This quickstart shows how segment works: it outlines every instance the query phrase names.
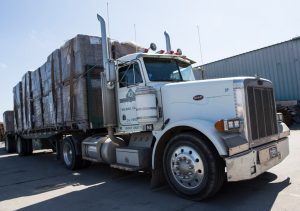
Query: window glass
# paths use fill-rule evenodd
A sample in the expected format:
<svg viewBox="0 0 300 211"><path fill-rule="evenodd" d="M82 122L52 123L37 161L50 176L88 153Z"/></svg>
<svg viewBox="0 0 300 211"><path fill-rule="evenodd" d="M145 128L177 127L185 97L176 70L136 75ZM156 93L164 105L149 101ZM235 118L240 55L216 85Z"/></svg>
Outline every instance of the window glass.
<svg viewBox="0 0 300 211"><path fill-rule="evenodd" d="M138 84L143 82L142 75L141 77L140 69L138 63L132 63L134 64L127 65L119 68L119 86L121 87L125 87Z"/></svg>
<svg viewBox="0 0 300 211"><path fill-rule="evenodd" d="M174 59L158 58L149 58L145 57L144 60L145 65L148 75L150 81L179 81L190 80L194 80L192 69L191 65L187 63Z"/></svg>

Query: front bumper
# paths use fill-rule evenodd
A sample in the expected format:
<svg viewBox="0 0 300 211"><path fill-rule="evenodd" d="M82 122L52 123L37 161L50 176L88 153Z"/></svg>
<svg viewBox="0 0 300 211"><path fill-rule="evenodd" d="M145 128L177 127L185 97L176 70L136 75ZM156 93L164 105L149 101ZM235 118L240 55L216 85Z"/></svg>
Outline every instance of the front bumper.
<svg viewBox="0 0 300 211"><path fill-rule="evenodd" d="M286 158L289 153L289 140L287 136L275 142L270 143L263 146L260 146L239 154L226 158L227 177L228 181L238 181L250 179L254 178L276 165ZM271 153L275 147L278 150L274 158L274 153Z"/></svg>

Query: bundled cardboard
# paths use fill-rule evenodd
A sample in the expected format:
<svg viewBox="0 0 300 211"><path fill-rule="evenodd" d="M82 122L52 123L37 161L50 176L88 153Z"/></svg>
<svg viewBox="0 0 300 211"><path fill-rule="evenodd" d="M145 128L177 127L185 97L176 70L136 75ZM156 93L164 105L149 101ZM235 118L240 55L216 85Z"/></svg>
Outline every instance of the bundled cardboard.
<svg viewBox="0 0 300 211"><path fill-rule="evenodd" d="M112 57L115 59L117 59L128 54L139 52L141 52L144 48L135 44L131 42L123 42L113 41L112 44L112 48L111 53L112 51Z"/></svg>
<svg viewBox="0 0 300 211"><path fill-rule="evenodd" d="M54 75L53 64L51 61L47 61L45 64L40 67L41 78L42 84L42 92L43 118L43 122L44 128L54 128L56 125L56 110L54 109L55 105L54 98L55 100L54 91Z"/></svg>
<svg viewBox="0 0 300 211"><path fill-rule="evenodd" d="M77 35L76 37L68 41L59 49L57 49L49 55L45 64L30 74L31 84L27 91L26 79L24 79L24 93L28 94L29 98L24 96L24 104L28 104L28 98L32 105L32 112L28 112L30 105L27 106L24 111L19 114L18 108L22 106L18 99L22 94L17 87L14 88L15 102L15 113L18 131L23 129L22 123L24 123L26 129L34 128L35 129L43 129L63 127L83 129L83 130L103 127L103 117L101 92L100 73L103 69L101 38L92 36L82 35ZM122 43L115 41L110 44L112 57L116 59L125 55L141 51L142 48L132 43ZM27 122L31 114L32 120L31 124ZM24 112L25 119L22 117ZM20 124L18 118L21 120Z"/></svg>
<svg viewBox="0 0 300 211"><path fill-rule="evenodd" d="M31 74L33 72L29 71L22 77L22 93L23 93L22 97L22 101L23 107L22 106L23 118L23 129L25 130L29 130L33 128L32 125L33 106L32 96L32 92Z"/></svg>
<svg viewBox="0 0 300 211"><path fill-rule="evenodd" d="M72 127L76 127L80 129L86 129L90 128L93 124L91 121L89 122L90 117L102 119L101 86L100 88L101 82L99 74L94 76L86 77L81 77L74 81L72 85L70 84L63 86L63 98L64 118L66 126Z"/></svg>
<svg viewBox="0 0 300 211"><path fill-rule="evenodd" d="M36 69L31 75L32 87L33 105L33 115L34 129L42 129L43 127L43 113L42 92L42 84L41 79L40 68Z"/></svg>
<svg viewBox="0 0 300 211"><path fill-rule="evenodd" d="M13 133L14 131L14 111L5 111L3 114L3 119L4 129L5 133Z"/></svg>
<svg viewBox="0 0 300 211"><path fill-rule="evenodd" d="M55 118L56 113L55 115L54 103L53 94L54 93L50 92L48 94L43 96L42 100L43 106L43 112L44 128L53 128L57 125L54 124L56 123Z"/></svg>
<svg viewBox="0 0 300 211"><path fill-rule="evenodd" d="M47 62L41 66L40 69L41 77L42 87L42 91L43 95L48 95L49 92L52 92L53 86L53 75L52 64L49 62Z"/></svg>
<svg viewBox="0 0 300 211"><path fill-rule="evenodd" d="M23 114L22 110L23 106L22 101L22 82L19 82L13 89L14 101L14 105L15 123L15 127L16 131L22 131L23 129Z"/></svg>
<svg viewBox="0 0 300 211"><path fill-rule="evenodd" d="M53 72L53 84L54 82L53 91L53 95L54 109L55 115L54 117L55 125L59 127L59 126L63 126L64 122L63 116L63 99L62 101L63 95L62 81L61 58L61 53L60 49L57 49L49 55L47 61L52 64L51 65Z"/></svg>
<svg viewBox="0 0 300 211"><path fill-rule="evenodd" d="M102 48L100 38L98 37L83 35L77 35L76 37L66 42L61 48L61 53L62 75L62 82L68 81L72 78L76 78L79 76L84 74L86 70L85 68L87 64L91 66L102 65Z"/></svg>

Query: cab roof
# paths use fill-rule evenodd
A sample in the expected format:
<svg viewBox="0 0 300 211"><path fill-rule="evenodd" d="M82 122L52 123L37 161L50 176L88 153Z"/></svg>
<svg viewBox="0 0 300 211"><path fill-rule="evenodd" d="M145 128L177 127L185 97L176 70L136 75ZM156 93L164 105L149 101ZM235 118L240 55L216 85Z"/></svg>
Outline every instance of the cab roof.
<svg viewBox="0 0 300 211"><path fill-rule="evenodd" d="M116 60L122 63L124 62L128 62L133 60L138 59L142 57L160 58L165 58L176 59L192 64L196 63L196 62L186 57L187 56L172 54L167 54L149 53L143 53L139 52L137 53L129 54L119 58Z"/></svg>

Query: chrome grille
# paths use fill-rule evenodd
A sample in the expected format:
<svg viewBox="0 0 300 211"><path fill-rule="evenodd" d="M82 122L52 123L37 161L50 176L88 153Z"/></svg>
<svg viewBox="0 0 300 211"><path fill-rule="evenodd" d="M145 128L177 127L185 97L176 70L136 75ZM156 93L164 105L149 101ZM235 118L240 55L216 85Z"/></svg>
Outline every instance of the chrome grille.
<svg viewBox="0 0 300 211"><path fill-rule="evenodd" d="M261 139L278 133L277 124L276 113L272 88L262 87L256 87L248 86L247 91L249 112L250 132L251 138L254 142L254 140Z"/></svg>

